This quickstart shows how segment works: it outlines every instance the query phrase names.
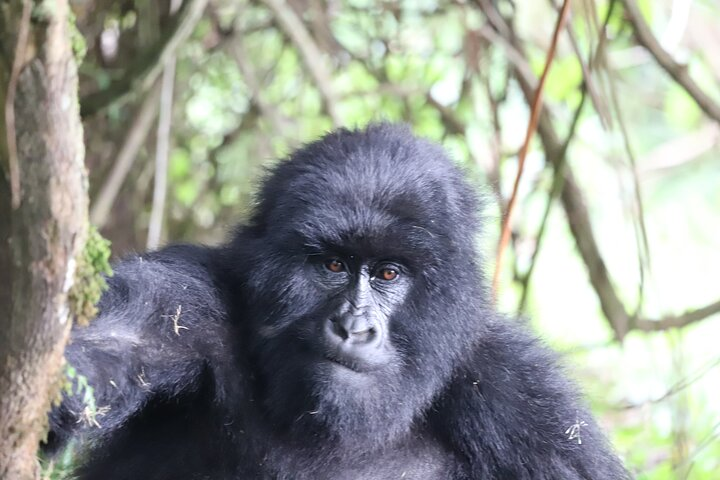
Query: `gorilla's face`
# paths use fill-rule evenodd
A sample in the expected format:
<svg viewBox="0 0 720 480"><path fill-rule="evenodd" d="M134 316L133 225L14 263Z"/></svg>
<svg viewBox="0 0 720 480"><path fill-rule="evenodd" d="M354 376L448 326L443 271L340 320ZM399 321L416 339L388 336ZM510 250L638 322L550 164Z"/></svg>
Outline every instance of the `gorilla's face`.
<svg viewBox="0 0 720 480"><path fill-rule="evenodd" d="M253 222L236 239L237 256L245 257L243 286L251 319L251 356L259 377L260 392L268 417L280 429L302 432L301 438L307 438L307 431L358 446L365 442L384 443L406 432L449 380L454 367L478 335L480 319L469 317L479 309L474 303L480 296L472 242L475 226L475 202L461 175L439 149L400 131L384 138L382 129L370 129L365 137L356 135L350 141L340 132L298 151L291 159L279 165L265 183Z"/></svg>
<svg viewBox="0 0 720 480"><path fill-rule="evenodd" d="M395 311L403 305L412 283L411 272L399 260L387 259L363 258L354 254L341 255L318 255L312 260L314 280L327 295L327 304L334 306L326 317L319 319L322 330L317 343L320 353L325 359L358 373L369 373L390 366L396 354L390 338L389 321Z"/></svg>
<svg viewBox="0 0 720 480"><path fill-rule="evenodd" d="M263 396L270 416L279 426L307 433L308 429L359 445L365 439L381 443L408 426L421 403L430 397L432 379L422 379L423 369L432 367L433 348L424 344L440 324L427 326L433 316L432 309L424 307L428 287L422 279L424 255L406 243L411 229L426 235L426 231L407 228L400 219L381 214L371 206L355 209L353 218L339 206L324 206L319 210L310 208L294 217L297 221L276 229L262 243L274 252L262 258L268 275L253 289L259 296L251 301L262 310L256 313L254 353L258 367L264 373ZM345 218L347 222L335 221L332 235L320 220L325 216L336 219ZM359 218L372 219L373 232L355 222ZM337 228L341 222L348 228Z"/></svg>

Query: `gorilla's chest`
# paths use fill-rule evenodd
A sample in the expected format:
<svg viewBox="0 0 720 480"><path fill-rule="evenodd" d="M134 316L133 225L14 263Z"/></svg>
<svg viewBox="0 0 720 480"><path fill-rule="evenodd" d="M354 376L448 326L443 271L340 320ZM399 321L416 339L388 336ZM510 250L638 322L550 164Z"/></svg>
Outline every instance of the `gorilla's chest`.
<svg viewBox="0 0 720 480"><path fill-rule="evenodd" d="M277 449L266 457L261 467L263 476L268 479L319 480L382 480L399 479L446 480L452 477L457 465L452 456L431 439L416 437L393 447L369 454L350 451L329 455L307 453L298 455L296 451Z"/></svg>

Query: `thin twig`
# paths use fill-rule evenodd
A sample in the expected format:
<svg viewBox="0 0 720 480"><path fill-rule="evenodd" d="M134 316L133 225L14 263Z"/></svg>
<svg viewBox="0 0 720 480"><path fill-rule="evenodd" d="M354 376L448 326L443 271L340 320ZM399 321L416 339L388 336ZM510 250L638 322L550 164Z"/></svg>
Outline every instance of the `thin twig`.
<svg viewBox="0 0 720 480"><path fill-rule="evenodd" d="M635 311L635 315L643 309L646 271L650 264L650 251L646 225L636 157L634 153L618 96L616 82L607 65L604 50L607 31L617 0L611 0L600 33L598 47L595 53L596 62L590 62L594 65L601 66L607 80L608 92L621 136L628 161L633 182L633 190L635 206L637 215L632 220L634 235L638 257L639 282L638 287L638 300Z"/></svg>
<svg viewBox="0 0 720 480"><path fill-rule="evenodd" d="M660 320L645 319L639 320L631 319L613 285L606 265L594 235L589 213L580 188L569 165L566 165L561 200L572 235L576 242L579 254L588 271L591 284L598 298L604 315L618 340L622 340L630 330L659 331L686 326L720 312L720 301L679 316L664 317ZM562 144L557 135L548 109L543 107L540 112L537 129L548 160L553 161L561 156L557 154L562 148ZM535 78L526 76L527 67L520 67L513 63L514 74L528 103L533 103ZM512 31L504 41L518 52L522 52L520 41ZM509 32L507 25L503 25L502 31ZM496 18L500 18L496 12Z"/></svg>
<svg viewBox="0 0 720 480"><path fill-rule="evenodd" d="M571 23L567 27L568 38L583 73L584 84L588 94L597 113L603 128L608 129L612 126L612 118L610 113L606 104L597 92L594 76L592 74L592 65L584 59L574 30ZM589 11L584 15L587 21L588 16L595 19L594 11ZM554 0L550 0L551 5L557 10L558 6ZM587 22L587 28L590 29L590 22Z"/></svg>
<svg viewBox="0 0 720 480"><path fill-rule="evenodd" d="M636 313L641 311L643 306L646 280L646 272L650 267L650 251L641 188L639 179L637 162L623 114L623 110L618 97L616 84L613 77L608 74L608 83L611 102L623 143L633 184L634 209L636 214L632 220L635 242L637 251L639 279L638 286L638 301L636 307Z"/></svg>
<svg viewBox="0 0 720 480"><path fill-rule="evenodd" d="M586 88L581 88L581 97L580 102L573 116L568 133L561 149L553 162L554 168L553 182L548 196L547 201L539 229L535 237L535 247L533 251L528 269L521 279L521 296L517 307L518 312L524 312L529 292L529 284L536 265L552 207L563 188L565 176L565 168L569 146L574 136L587 96L587 92Z"/></svg>
<svg viewBox="0 0 720 480"><path fill-rule="evenodd" d="M510 225L515 204L516 204L519 187L530 142L536 129L539 115L541 110L543 89L554 57L560 33L563 29L569 13L570 5L570 0L564 0L562 8L558 17L550 46L546 58L545 64L531 107L531 114L524 142L518 156L518 168L512 192L503 221L500 241L496 258L495 272L493 279L493 292L497 296L503 256L510 239Z"/></svg>
<svg viewBox="0 0 720 480"><path fill-rule="evenodd" d="M637 403L629 403L620 405L615 408L618 410L628 410L643 407L648 405L661 403L670 397L684 390L704 377L709 372L720 365L720 358L715 358L707 363L691 374L683 378L682 378L673 385L663 394L658 397Z"/></svg>
<svg viewBox="0 0 720 480"><path fill-rule="evenodd" d="M710 430L709 434L699 442L692 452L681 462L673 467L674 472L680 470L678 469L684 468L693 462L696 457L705 449L720 438L720 421L714 424Z"/></svg>
<svg viewBox="0 0 720 480"><path fill-rule="evenodd" d="M521 297L518 303L518 312L524 311L529 293L529 285L537 260L553 203L563 190L565 178L565 172L567 157L567 151L574 134L585 99L587 92L593 100L589 82L594 63L589 59L589 66L585 66L581 57L580 51L572 29L568 25L568 32L577 57L583 68L584 81L580 104L574 116L566 139L556 157L550 159L554 166L553 182L546 206L538 232L535 238L535 248L533 252L528 270L521 280ZM611 0L600 33L600 38L598 42L598 49L602 48L608 26L616 1ZM601 103L593 101L593 105L597 111ZM611 118L608 112L607 124L611 125Z"/></svg>
<svg viewBox="0 0 720 480"><path fill-rule="evenodd" d="M23 0L23 7L18 28L18 35L12 67L8 85L4 108L7 142L10 183L11 189L11 204L13 209L17 209L21 204L20 177L18 159L14 104L19 76L25 61L25 54L30 28L30 17L33 3L29 0Z"/></svg>
<svg viewBox="0 0 720 480"><path fill-rule="evenodd" d="M494 95L492 89L489 74L483 75L483 84L486 96L490 109L492 122L493 134L490 140L491 160L491 164L488 170L488 181L497 201L501 217L505 215L504 208L505 206L502 200L500 167L503 157L501 150L502 140L502 123L500 119L500 105L506 96L510 75L508 72L506 75L502 93L499 98ZM481 112L477 112L479 118Z"/></svg>
<svg viewBox="0 0 720 480"><path fill-rule="evenodd" d="M630 321L624 306L613 286L607 267L601 255L593 231L588 210L582 192L575 179L570 165L566 165L562 191L560 197L570 230L575 241L581 258L587 269L592 287L598 297L603 314L614 333L616 339L622 339L628 331ZM548 160L552 162L559 157L558 153L563 147L555 129L548 108L541 108L537 130ZM536 77L527 75L527 67L520 68L513 64L515 77L528 104L532 103L534 97ZM518 52L522 52L522 43L513 31L505 41L514 47ZM504 31L509 31L509 27L505 25Z"/></svg>

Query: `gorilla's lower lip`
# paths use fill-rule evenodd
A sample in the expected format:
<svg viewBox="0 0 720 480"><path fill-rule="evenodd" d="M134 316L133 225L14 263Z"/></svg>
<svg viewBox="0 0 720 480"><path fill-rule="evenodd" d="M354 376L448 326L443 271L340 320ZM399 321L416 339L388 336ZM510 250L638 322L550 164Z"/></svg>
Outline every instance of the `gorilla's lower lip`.
<svg viewBox="0 0 720 480"><path fill-rule="evenodd" d="M347 361L339 358L335 356L325 354L325 358L327 360L357 373L363 373L362 369L359 369L357 364L353 362Z"/></svg>

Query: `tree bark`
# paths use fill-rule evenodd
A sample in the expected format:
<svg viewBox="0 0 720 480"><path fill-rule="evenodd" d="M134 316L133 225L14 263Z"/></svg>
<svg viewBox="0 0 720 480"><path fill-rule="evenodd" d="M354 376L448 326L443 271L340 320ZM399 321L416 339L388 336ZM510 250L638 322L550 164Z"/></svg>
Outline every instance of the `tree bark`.
<svg viewBox="0 0 720 480"><path fill-rule="evenodd" d="M84 165L84 149L77 94L77 67L72 48L70 11L67 0L31 4L30 0L13 0L0 6L0 99L6 108L0 124L0 162L4 175L0 175L0 479L26 479L38 477L37 447L45 432L47 410L59 392L64 350L72 321L67 299L75 278L76 260L85 242L87 227L87 180ZM20 189L12 187L10 167L16 165L13 181ZM21 14L34 7L32 20ZM24 28L28 35L18 35Z"/></svg>

